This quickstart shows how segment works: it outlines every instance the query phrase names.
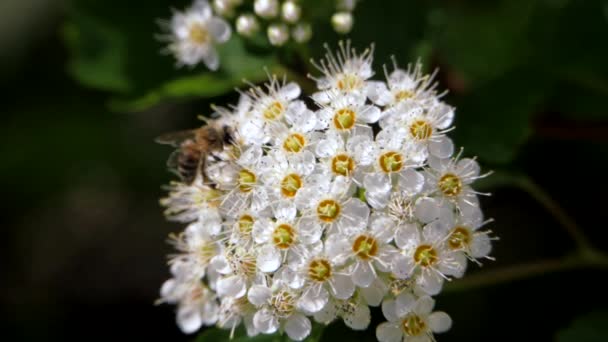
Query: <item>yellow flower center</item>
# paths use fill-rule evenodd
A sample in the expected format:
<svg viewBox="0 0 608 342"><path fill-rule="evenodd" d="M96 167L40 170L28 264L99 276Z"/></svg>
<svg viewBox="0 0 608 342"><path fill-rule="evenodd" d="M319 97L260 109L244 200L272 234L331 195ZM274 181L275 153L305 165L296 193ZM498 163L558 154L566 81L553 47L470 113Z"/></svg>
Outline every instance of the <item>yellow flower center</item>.
<svg viewBox="0 0 608 342"><path fill-rule="evenodd" d="M462 188L462 182L459 177L451 173L447 173L440 178L438 182L438 186L440 190L444 195L449 197L456 196L461 192Z"/></svg>
<svg viewBox="0 0 608 342"><path fill-rule="evenodd" d="M246 214L242 216L241 216L237 222L238 229L241 234L246 235L250 235L252 231L253 225L255 221L252 216Z"/></svg>
<svg viewBox="0 0 608 342"><path fill-rule="evenodd" d="M273 101L263 112L263 117L268 120L275 120L279 118L283 115L285 108L281 102L277 101Z"/></svg>
<svg viewBox="0 0 608 342"><path fill-rule="evenodd" d="M328 222L328 223L332 222L340 215L341 209L340 205L335 201L330 199L326 199L321 201L317 206L317 214L320 220L324 222Z"/></svg>
<svg viewBox="0 0 608 342"><path fill-rule="evenodd" d="M294 173L293 173L284 177L281 182L281 192L283 196L290 198L294 197L299 189L302 187L302 180L300 176Z"/></svg>
<svg viewBox="0 0 608 342"><path fill-rule="evenodd" d="M465 227L459 226L453 229L448 239L448 245L451 249L455 250L459 250L466 249L469 245L472 239L471 233L469 229Z"/></svg>
<svg viewBox="0 0 608 342"><path fill-rule="evenodd" d="M428 245L420 245L416 250L414 254L414 259L416 263L424 267L432 266L437 263L438 259L438 254L436 250L432 246Z"/></svg>
<svg viewBox="0 0 608 342"><path fill-rule="evenodd" d="M210 41L210 37L209 33L203 25L196 23L191 25L190 25L188 33L188 39L192 42L199 45L203 45L209 42Z"/></svg>
<svg viewBox="0 0 608 342"><path fill-rule="evenodd" d="M291 292L283 290L272 296L270 301L272 306L275 309L275 313L280 317L287 317L292 314L295 309L296 298Z"/></svg>
<svg viewBox="0 0 608 342"><path fill-rule="evenodd" d="M309 264L308 271L308 275L311 280L319 282L323 282L330 278L332 270L331 265L327 259L313 259Z"/></svg>
<svg viewBox="0 0 608 342"><path fill-rule="evenodd" d="M342 91L352 91L358 89L363 85L363 80L362 82L361 78L356 75L352 74L342 74L339 78L337 82L337 88Z"/></svg>
<svg viewBox="0 0 608 342"><path fill-rule="evenodd" d="M245 169L239 171L238 178L239 189L243 192L247 193L251 191L256 182L257 178L255 174L249 170Z"/></svg>
<svg viewBox="0 0 608 342"><path fill-rule="evenodd" d="M368 235L362 234L357 237L354 242L352 246L353 251L359 259L367 260L373 257L377 254L378 250L378 245L376 239Z"/></svg>
<svg viewBox="0 0 608 342"><path fill-rule="evenodd" d="M391 151L382 154L379 158L379 163L380 167L385 173L398 172L403 168L404 160L403 156L399 153Z"/></svg>
<svg viewBox="0 0 608 342"><path fill-rule="evenodd" d="M424 120L416 120L410 125L409 130L411 135L415 140L424 141L428 139L433 134L433 129L431 125L428 121Z"/></svg>
<svg viewBox="0 0 608 342"><path fill-rule="evenodd" d="M199 257L199 261L204 265L209 263L213 257L217 254L216 249L214 244L210 242L206 242L208 243L204 243L199 247L199 251L198 255Z"/></svg>
<svg viewBox="0 0 608 342"><path fill-rule="evenodd" d="M303 149L306 143L306 140L304 136L300 134L296 133L292 133L284 140L283 147L287 152L298 153Z"/></svg>
<svg viewBox="0 0 608 342"><path fill-rule="evenodd" d="M290 248L295 241L295 231L293 227L287 224L281 224L277 226L272 234L272 240L275 246L280 249L286 249Z"/></svg>
<svg viewBox="0 0 608 342"><path fill-rule="evenodd" d="M395 93L395 98L396 102L400 102L407 99L414 97L414 93L412 91L406 90L401 90Z"/></svg>
<svg viewBox="0 0 608 342"><path fill-rule="evenodd" d="M338 175L347 176L351 175L355 167L355 163L353 159L349 156L345 154L340 154L332 158L331 165L332 172Z"/></svg>
<svg viewBox="0 0 608 342"><path fill-rule="evenodd" d="M403 330L406 335L411 336L417 336L426 331L426 324L423 319L418 316L414 314L410 314L404 318L401 325Z"/></svg>
<svg viewBox="0 0 608 342"><path fill-rule="evenodd" d="M355 126L356 120L356 113L352 110L347 108L343 108L338 110L334 113L333 122L336 129L341 130L349 130Z"/></svg>

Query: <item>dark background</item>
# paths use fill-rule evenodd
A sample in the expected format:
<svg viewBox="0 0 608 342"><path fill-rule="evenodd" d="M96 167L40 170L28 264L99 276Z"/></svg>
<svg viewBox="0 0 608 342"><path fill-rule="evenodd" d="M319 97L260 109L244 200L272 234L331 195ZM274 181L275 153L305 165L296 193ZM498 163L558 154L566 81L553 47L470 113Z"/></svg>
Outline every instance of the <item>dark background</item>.
<svg viewBox="0 0 608 342"><path fill-rule="evenodd" d="M164 194L160 187L171 178L164 166L169 150L152 142L162 132L196 126L196 114L209 114L209 104L236 100L231 88L239 86L242 75L259 82L262 64L274 70L290 69L290 76L302 78L308 70L307 57L321 58L323 41L334 45L338 38L324 21L315 22L315 39L304 48L289 46L276 53L262 45L229 44L222 52L222 69L212 76L202 68L174 70L172 58L158 54L163 45L154 39L157 18L170 16L169 6L179 8L187 2L157 1L108 1L3 0L0 6L0 82L2 131L0 135L1 225L0 337L4 340L100 340L193 340L179 332L174 322L173 306L153 306L160 285L168 275L165 255L172 250L165 242L167 234L180 228L165 221L157 199ZM377 1L363 0L355 13L354 45L361 48L375 41L377 74L393 53L403 66L419 57L429 68L439 67L440 88L451 90L446 101L457 106L456 130L451 135L468 156L477 155L484 169L496 172L478 188L494 194L481 200L486 214L497 221L488 226L500 237L493 254L497 260L481 267L472 266L467 278L449 284L437 300L437 308L449 312L454 320L453 329L438 340L608 341L607 251L608 129L608 1L526 0ZM364 333L351 332L340 323L325 330L323 339L373 340L374 328ZM317 1L302 1L308 14L317 15L324 7ZM374 325L381 321L381 312L374 312Z"/></svg>

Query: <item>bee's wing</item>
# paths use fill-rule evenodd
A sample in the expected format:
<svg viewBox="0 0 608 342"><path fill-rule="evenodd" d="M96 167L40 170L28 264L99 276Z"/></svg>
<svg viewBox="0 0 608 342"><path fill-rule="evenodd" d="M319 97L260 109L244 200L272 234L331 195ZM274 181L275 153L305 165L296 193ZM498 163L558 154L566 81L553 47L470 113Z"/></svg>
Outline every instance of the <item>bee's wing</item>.
<svg viewBox="0 0 608 342"><path fill-rule="evenodd" d="M172 152L167 160L167 166L171 171L175 171L175 173L178 169L178 159L180 155L181 151L179 149Z"/></svg>
<svg viewBox="0 0 608 342"><path fill-rule="evenodd" d="M194 139L196 135L196 130L185 130L179 131L171 132L164 134L156 138L155 141L160 144L164 144L171 145L175 147L179 147L182 142L189 139Z"/></svg>

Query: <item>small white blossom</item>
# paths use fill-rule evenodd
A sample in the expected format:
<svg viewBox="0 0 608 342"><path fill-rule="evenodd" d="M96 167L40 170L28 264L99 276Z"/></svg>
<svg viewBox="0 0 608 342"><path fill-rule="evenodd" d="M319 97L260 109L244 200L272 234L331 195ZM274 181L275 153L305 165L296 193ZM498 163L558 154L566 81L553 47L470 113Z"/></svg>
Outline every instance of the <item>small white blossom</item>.
<svg viewBox="0 0 608 342"><path fill-rule="evenodd" d="M430 342L435 341L432 333L442 333L450 329L452 324L451 318L445 313L440 311L432 312L435 302L430 296L423 296L417 299L413 296L409 294L402 294L394 300L387 301L383 307L383 312L388 321L379 325L376 331L376 336L380 342Z"/></svg>
<svg viewBox="0 0 608 342"><path fill-rule="evenodd" d="M220 18L213 16L212 9L207 0L196 0L192 6L186 10L175 12L169 26L171 35L168 39L170 43L168 48L177 60L178 66L193 66L197 64L201 61L211 70L218 70L220 63L219 57L215 48L215 44L220 44L225 42L231 37L231 29L227 22Z"/></svg>

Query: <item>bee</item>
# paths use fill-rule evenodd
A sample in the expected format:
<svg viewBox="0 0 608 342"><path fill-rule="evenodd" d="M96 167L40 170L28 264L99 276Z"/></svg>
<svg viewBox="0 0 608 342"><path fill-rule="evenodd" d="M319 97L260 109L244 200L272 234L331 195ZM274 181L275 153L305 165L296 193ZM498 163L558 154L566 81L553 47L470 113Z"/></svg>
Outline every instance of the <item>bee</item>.
<svg viewBox="0 0 608 342"><path fill-rule="evenodd" d="M206 179L206 165L208 157L219 159L217 154L223 151L225 146L232 144L234 141L234 132L231 127L223 124L218 120L209 120L207 124L197 129L172 132L162 135L155 140L157 143L170 145L176 148L167 161L167 166L179 176L184 183L191 184L198 178L199 174L204 182Z"/></svg>

